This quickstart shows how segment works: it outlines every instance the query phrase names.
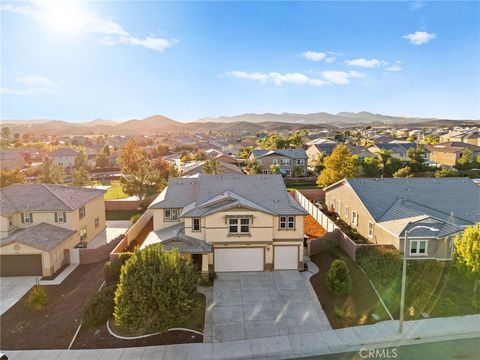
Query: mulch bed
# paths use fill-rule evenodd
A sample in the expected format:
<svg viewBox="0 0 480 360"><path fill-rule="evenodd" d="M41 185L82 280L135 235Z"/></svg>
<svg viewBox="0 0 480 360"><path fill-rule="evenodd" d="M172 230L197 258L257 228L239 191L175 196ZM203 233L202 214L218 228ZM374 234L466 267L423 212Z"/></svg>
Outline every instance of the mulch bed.
<svg viewBox="0 0 480 360"><path fill-rule="evenodd" d="M46 307L40 311L31 309L28 304L28 293L11 308L0 317L0 348L4 350L51 349L67 349L80 322L84 305L93 294L97 292L103 280L103 262L98 263L78 266L60 285L45 286L48 298Z"/></svg>
<svg viewBox="0 0 480 360"><path fill-rule="evenodd" d="M57 272L50 276L44 276L39 280L53 280L58 276L70 265L67 264L63 264L61 268L57 270Z"/></svg>
<svg viewBox="0 0 480 360"><path fill-rule="evenodd" d="M194 343L199 343L203 342L203 336L195 333L183 331L172 331L140 339L135 339L129 340L121 339L111 336L107 329L106 325L103 325L97 329L87 329L83 328L82 327L72 348L77 349L113 348L148 346L173 344Z"/></svg>

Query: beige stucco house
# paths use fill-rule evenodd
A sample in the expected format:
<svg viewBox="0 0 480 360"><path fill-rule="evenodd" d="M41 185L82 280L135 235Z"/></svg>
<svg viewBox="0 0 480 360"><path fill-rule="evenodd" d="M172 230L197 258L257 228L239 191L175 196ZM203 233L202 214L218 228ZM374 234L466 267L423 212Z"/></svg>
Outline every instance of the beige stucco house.
<svg viewBox="0 0 480 360"><path fill-rule="evenodd" d="M0 244L1 276L52 275L66 263L64 250L72 248L81 243L87 244L101 232L105 230L105 208L103 196L105 191L101 190L50 184L14 184L1 189Z"/></svg>
<svg viewBox="0 0 480 360"><path fill-rule="evenodd" d="M271 166L274 164L279 166L281 174L285 176L290 177L295 175L295 170L299 169L298 176L305 176L307 173L308 157L304 149L292 149L268 150L254 149L249 156L249 160L255 161L262 166L263 172L265 174L271 174Z"/></svg>
<svg viewBox="0 0 480 360"><path fill-rule="evenodd" d="M278 175L200 175L195 178L178 178L170 180L168 186L149 207L153 212L153 230L146 239L142 247L161 242L166 249L176 248L200 267L203 275L214 272L254 271L285 269L299 269L303 267L303 217L307 214L303 209L287 192L282 177Z"/></svg>
<svg viewBox="0 0 480 360"><path fill-rule="evenodd" d="M452 251L452 241L456 234L461 233L464 228L480 222L480 189L474 182L467 178L438 178L383 179L361 178L345 179L325 188L325 202L328 208L335 212L346 224L355 229L364 237L373 243L391 245L403 252L405 231L411 229L417 225L429 226L437 231L433 231L424 228L412 231L409 235L408 253L409 257L418 257L445 260L451 259Z"/></svg>
<svg viewBox="0 0 480 360"><path fill-rule="evenodd" d="M441 143L436 145L428 145L429 155L429 160L440 165L452 167L455 166L462 157L467 149L472 153L472 160L475 160L480 153L480 146L473 145L469 143L459 142L449 142L445 143Z"/></svg>
<svg viewBox="0 0 480 360"><path fill-rule="evenodd" d="M79 152L71 148L59 148L49 153L49 157L51 157L53 161L54 164L59 165L65 168L66 169L72 168L74 166L75 160Z"/></svg>

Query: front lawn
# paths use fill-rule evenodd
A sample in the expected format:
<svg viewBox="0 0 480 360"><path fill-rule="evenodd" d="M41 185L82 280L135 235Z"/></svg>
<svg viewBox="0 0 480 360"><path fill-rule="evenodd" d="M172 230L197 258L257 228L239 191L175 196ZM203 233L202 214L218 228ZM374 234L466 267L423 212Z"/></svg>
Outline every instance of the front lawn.
<svg viewBox="0 0 480 360"><path fill-rule="evenodd" d="M286 183L287 191L292 191L296 189L319 189L318 185L314 182L301 182L297 183Z"/></svg>
<svg viewBox="0 0 480 360"><path fill-rule="evenodd" d="M310 281L333 328L341 328L351 326L368 324L390 319L386 311L379 300L368 280L368 279L355 262L338 247L333 247L323 251L318 254L311 256L311 260L319 267L320 271L311 277ZM325 276L332 262L337 259L343 260L348 265L353 286L350 295L338 296L326 287Z"/></svg>
<svg viewBox="0 0 480 360"><path fill-rule="evenodd" d="M104 196L105 201L106 200L115 200L127 198L129 197L129 195L123 192L119 181L115 181L111 181L110 186L107 190Z"/></svg>
<svg viewBox="0 0 480 360"><path fill-rule="evenodd" d="M132 216L133 216L139 212L136 210L125 210L121 211L111 210L107 210L106 213L106 220L130 220Z"/></svg>
<svg viewBox="0 0 480 360"><path fill-rule="evenodd" d="M474 281L458 271L451 261L421 260L408 260L407 270L405 318L410 320L426 317L440 317L472 314L480 312L480 290L473 294ZM396 250L374 247L376 248L365 249L358 254L357 260L372 281L394 318L398 319L401 287L402 260Z"/></svg>

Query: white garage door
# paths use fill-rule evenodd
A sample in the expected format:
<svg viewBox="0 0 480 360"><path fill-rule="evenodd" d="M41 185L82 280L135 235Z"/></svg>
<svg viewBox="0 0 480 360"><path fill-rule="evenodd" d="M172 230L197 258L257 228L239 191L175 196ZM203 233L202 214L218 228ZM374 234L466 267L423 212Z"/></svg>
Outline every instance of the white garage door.
<svg viewBox="0 0 480 360"><path fill-rule="evenodd" d="M298 246L274 246L274 269L277 270L298 269Z"/></svg>
<svg viewBox="0 0 480 360"><path fill-rule="evenodd" d="M264 271L264 248L247 248L245 249L215 249L214 254L215 272L221 272L246 271Z"/></svg>

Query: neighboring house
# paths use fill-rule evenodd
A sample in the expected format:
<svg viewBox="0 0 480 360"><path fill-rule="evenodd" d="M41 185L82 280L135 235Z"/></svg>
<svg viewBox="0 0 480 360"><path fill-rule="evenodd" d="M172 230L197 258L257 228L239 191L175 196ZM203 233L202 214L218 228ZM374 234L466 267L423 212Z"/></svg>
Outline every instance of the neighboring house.
<svg viewBox="0 0 480 360"><path fill-rule="evenodd" d="M286 176L292 176L295 168L300 166L300 172L302 176L307 174L308 157L304 149L265 150L254 149L250 155L249 160L254 160L262 166L264 174L269 174L272 164L279 164L281 173Z"/></svg>
<svg viewBox="0 0 480 360"><path fill-rule="evenodd" d="M472 145L468 143L460 142L449 142L435 145L431 145L427 146L429 153L429 160L437 164L450 167L455 166L464 154L466 149L470 150L472 153L472 160L475 160L480 153L480 146Z"/></svg>
<svg viewBox="0 0 480 360"><path fill-rule="evenodd" d="M21 169L28 165L27 164L24 158L18 150L4 150L0 151L0 169L4 170L9 169Z"/></svg>
<svg viewBox="0 0 480 360"><path fill-rule="evenodd" d="M208 158L212 159L216 159L220 162L225 163L236 165L238 165L238 161L234 156L225 154L215 149L210 149L205 151L206 154Z"/></svg>
<svg viewBox="0 0 480 360"><path fill-rule="evenodd" d="M324 142L322 143L317 143L310 146L306 151L308 158L308 163L309 167L313 167L313 165L318 159L321 154L330 155L338 144L339 143L328 143ZM348 144L347 143L347 147L352 155L355 155L358 159L362 160L368 157L373 157L372 153L368 151L366 147L360 146L356 146Z"/></svg>
<svg viewBox="0 0 480 360"><path fill-rule="evenodd" d="M190 164L185 165L182 172L182 176L191 176L199 174L205 174L203 168L205 161L198 161ZM237 166L232 164L219 161L219 164L223 174L239 174L243 175L244 174L241 169Z"/></svg>
<svg viewBox="0 0 480 360"><path fill-rule="evenodd" d="M176 248L200 267L203 275L213 272L258 271L277 269L303 269L303 218L307 212L287 193L282 177L278 175L200 175L195 178L176 178L170 180L167 187L149 207L153 212L153 230L142 245L144 247L154 243L162 243L166 250Z"/></svg>
<svg viewBox="0 0 480 360"><path fill-rule="evenodd" d="M333 209L346 224L355 229L364 237L373 243L391 245L403 252L403 242L407 225L413 224L430 226L438 230L432 231L421 229L412 231L409 235L410 241L409 256L431 258L443 260L451 259L452 249L452 241L455 235L461 233L465 227L480 222L480 188L474 182L467 178L438 178L383 179L361 178L342 180L324 189L326 194L325 202L328 208Z"/></svg>
<svg viewBox="0 0 480 360"><path fill-rule="evenodd" d="M72 168L74 165L75 159L79 152L71 148L59 148L49 153L49 157L51 157L53 161L54 164L63 166L65 169Z"/></svg>
<svg viewBox="0 0 480 360"><path fill-rule="evenodd" d="M368 151L372 153L377 153L383 150L389 151L392 157L397 158L403 160L407 160L407 153L409 148L416 149L417 145L416 143L406 142L403 143L399 142L394 142L390 143L379 143L368 147Z"/></svg>
<svg viewBox="0 0 480 360"><path fill-rule="evenodd" d="M29 275L50 276L60 269L66 262L64 250L72 248L81 243L88 243L106 228L105 217L104 190L93 189L40 183L41 184L14 184L1 189L0 209L1 221L0 242L1 276L24 276Z"/></svg>

